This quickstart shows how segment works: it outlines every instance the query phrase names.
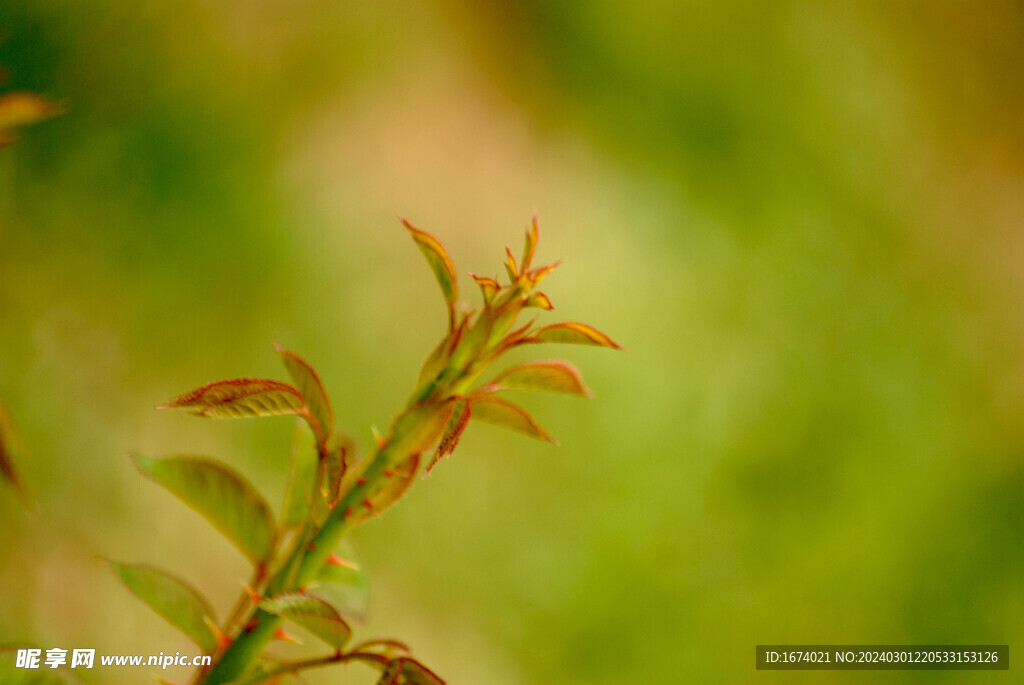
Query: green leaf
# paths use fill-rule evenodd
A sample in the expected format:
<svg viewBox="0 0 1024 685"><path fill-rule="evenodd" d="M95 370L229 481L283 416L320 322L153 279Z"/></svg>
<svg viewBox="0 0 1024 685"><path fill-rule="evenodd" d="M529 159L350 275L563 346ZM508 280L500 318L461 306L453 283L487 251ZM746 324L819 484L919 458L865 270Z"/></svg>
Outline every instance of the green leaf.
<svg viewBox="0 0 1024 685"><path fill-rule="evenodd" d="M351 638L351 629L341 617L336 609L322 599L307 594L287 593L261 601L259 607L263 610L290 620L333 647L340 650Z"/></svg>
<svg viewBox="0 0 1024 685"><path fill-rule="evenodd" d="M548 442L555 443L549 434L541 428L525 410L515 404L488 394L471 397L471 418L504 428L519 432L534 438Z"/></svg>
<svg viewBox="0 0 1024 685"><path fill-rule="evenodd" d="M410 657L399 657L388 662L377 685L445 685L443 680L423 665Z"/></svg>
<svg viewBox="0 0 1024 685"><path fill-rule="evenodd" d="M217 646L217 640L206 621L215 622L213 611L200 594L189 585L175 576L146 565L121 564L108 559L103 560L116 573L129 590L165 619L181 630L207 653L213 652Z"/></svg>
<svg viewBox="0 0 1024 685"><path fill-rule="evenodd" d="M303 413L305 405L302 394L295 388L282 382L266 379L233 379L213 382L171 400L157 409L184 408L195 408L197 416L220 418L243 418L278 415L299 415Z"/></svg>
<svg viewBox="0 0 1024 685"><path fill-rule="evenodd" d="M586 324L575 322L565 322L544 327L538 330L531 340L535 342L565 343L593 345L622 350L622 346L600 331Z"/></svg>
<svg viewBox="0 0 1024 685"><path fill-rule="evenodd" d="M296 429L293 435L291 451L289 479L281 511L281 525L285 530L295 527L303 522L308 514L314 487L318 460L316 455L317 449L309 432L303 426L301 421L296 420Z"/></svg>
<svg viewBox="0 0 1024 685"><path fill-rule="evenodd" d="M237 472L214 460L196 457L182 457L155 459L135 454L133 460L142 473L163 486L209 521L255 564L265 562L273 551L274 539L274 523L270 509L258 492Z"/></svg>
<svg viewBox="0 0 1024 685"><path fill-rule="evenodd" d="M587 398L591 396L591 392L584 384L577 369L567 362L558 360L530 362L511 367L496 377L489 387L500 389L512 389L551 392Z"/></svg>
<svg viewBox="0 0 1024 685"><path fill-rule="evenodd" d="M334 423L334 416L328 395L318 374L311 364L300 356L274 343L275 350L281 357L288 372L304 399L308 412L311 427L318 437L318 442L321 446L325 446L333 431Z"/></svg>
<svg viewBox="0 0 1024 685"><path fill-rule="evenodd" d="M414 452L397 466L386 471L380 485L374 490L368 493L363 503L351 516L345 516L353 525L363 522L375 516L379 516L403 497L414 481L420 462L420 452Z"/></svg>
<svg viewBox="0 0 1024 685"><path fill-rule="evenodd" d="M458 287L454 267L446 250L437 238L430 234L417 228L404 218L400 217L404 225L408 229L427 261L434 274L449 308L450 322L454 326L454 305L458 297Z"/></svg>

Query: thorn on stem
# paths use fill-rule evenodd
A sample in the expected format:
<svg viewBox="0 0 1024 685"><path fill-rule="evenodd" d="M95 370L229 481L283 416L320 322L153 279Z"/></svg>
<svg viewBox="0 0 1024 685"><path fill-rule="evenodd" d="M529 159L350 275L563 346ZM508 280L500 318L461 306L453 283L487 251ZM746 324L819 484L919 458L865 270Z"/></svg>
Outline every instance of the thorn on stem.
<svg viewBox="0 0 1024 685"><path fill-rule="evenodd" d="M242 581L242 585L251 600L255 603L259 603L263 598L247 583Z"/></svg>
<svg viewBox="0 0 1024 685"><path fill-rule="evenodd" d="M350 561L344 559L332 552L327 561L327 564L352 569L358 569L358 565Z"/></svg>

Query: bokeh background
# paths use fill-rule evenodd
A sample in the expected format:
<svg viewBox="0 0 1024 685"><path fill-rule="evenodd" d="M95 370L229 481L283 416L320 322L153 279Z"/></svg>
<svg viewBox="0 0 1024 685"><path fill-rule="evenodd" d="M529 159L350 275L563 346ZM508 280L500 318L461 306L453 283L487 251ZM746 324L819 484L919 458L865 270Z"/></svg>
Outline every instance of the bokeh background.
<svg viewBox="0 0 1024 685"><path fill-rule="evenodd" d="M334 397L340 426L366 444L404 403L422 360L445 329L443 304L422 258L394 216L398 211L445 242L459 271L498 275L504 243L517 246L534 207L541 220L540 260L569 259L544 285L557 309L545 319L591 322L630 348L627 354L580 347L546 347L539 354L572 358L596 393L593 401L531 396L523 402L562 443L556 448L484 425L472 425L458 451L393 510L351 536L373 582L370 616L357 635L399 637L452 684L965 682L959 673L766 673L753 670L756 643L995 643L1024 644L1024 10L1018 2L490 2L90 1L2 0L0 58L10 89L37 91L64 103L66 114L23 131L19 144L0 151L0 396L17 419L31 457L18 464L37 505L26 513L8 487L0 489L0 640L119 654L195 651L186 639L126 593L96 556L162 565L201 587L223 616L248 572L245 560L192 512L133 470L128 452L215 454L246 474L278 504L292 429L288 419L202 423L152 406L206 381L237 376L285 377L269 342L276 340L314 361ZM356 667L313 674L308 682L372 683L372 672ZM94 669L88 683L149 681L147 670Z"/></svg>

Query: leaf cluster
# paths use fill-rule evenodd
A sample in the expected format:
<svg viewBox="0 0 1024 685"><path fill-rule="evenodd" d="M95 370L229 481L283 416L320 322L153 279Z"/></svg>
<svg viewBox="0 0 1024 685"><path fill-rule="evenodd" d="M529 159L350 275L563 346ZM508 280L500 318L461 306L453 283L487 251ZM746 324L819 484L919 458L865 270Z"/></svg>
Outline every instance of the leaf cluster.
<svg viewBox="0 0 1024 685"><path fill-rule="evenodd" d="M456 273L446 249L434 236L402 220L426 259L440 287L448 315L448 330L421 368L415 391L370 454L361 459L354 441L337 431L330 398L316 369L300 355L274 344L292 382L257 377L215 381L173 398L158 409L189 409L196 417L242 418L289 415L299 417L308 430L295 433L287 490L277 518L260 493L237 471L211 458L192 456L161 458L133 455L137 469L212 523L253 565L253 574L228 618L220 624L199 592L178 577L152 567L107 561L129 590L214 657L213 666L196 674L196 684L271 682L306 669L340 663L361 662L379 670L379 685L436 685L444 681L410 655L408 647L396 640L372 640L351 647L352 630L347 620L363 611L366 582L357 563L338 551L346 531L389 508L403 496L421 471L429 472L439 460L452 454L471 420L489 423L549 442L553 439L523 408L504 397L507 391L541 391L584 397L592 395L575 367L562 360L531 361L513 366L483 382L481 378L505 352L520 346L542 343L575 343L622 349L608 335L580 322L515 325L524 309L553 310L550 299L536 287L559 263L532 266L539 235L534 215L519 263L506 247L508 284L470 274L481 290L483 303L478 309L459 309ZM276 659L265 650L273 639L295 639L281 625L286 622L300 628L333 650L325 655L292 663Z"/></svg>

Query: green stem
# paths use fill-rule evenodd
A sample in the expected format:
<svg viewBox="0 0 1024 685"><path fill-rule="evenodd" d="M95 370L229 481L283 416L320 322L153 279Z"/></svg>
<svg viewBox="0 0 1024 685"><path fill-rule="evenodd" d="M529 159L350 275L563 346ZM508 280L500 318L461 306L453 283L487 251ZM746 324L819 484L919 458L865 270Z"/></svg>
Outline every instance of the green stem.
<svg viewBox="0 0 1024 685"><path fill-rule="evenodd" d="M270 596L303 588L316 577L351 525L345 515L363 505L363 501L378 488L387 470L396 466L410 454L423 449L422 445L436 439L435 414L447 406L442 400L409 405L393 422L388 438L375 454L367 460L358 477L351 480L349 489L330 513L321 527L307 544L297 546L287 562L278 570L267 586L266 595ZM222 685L238 678L256 661L273 636L282 619L257 608L243 629L206 676L198 681L204 685Z"/></svg>

